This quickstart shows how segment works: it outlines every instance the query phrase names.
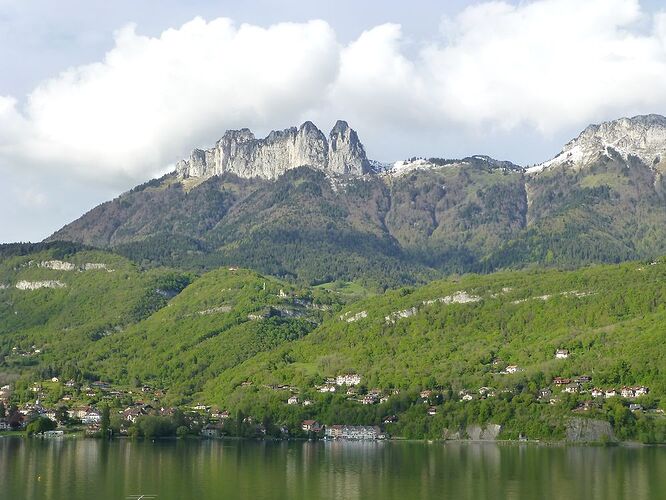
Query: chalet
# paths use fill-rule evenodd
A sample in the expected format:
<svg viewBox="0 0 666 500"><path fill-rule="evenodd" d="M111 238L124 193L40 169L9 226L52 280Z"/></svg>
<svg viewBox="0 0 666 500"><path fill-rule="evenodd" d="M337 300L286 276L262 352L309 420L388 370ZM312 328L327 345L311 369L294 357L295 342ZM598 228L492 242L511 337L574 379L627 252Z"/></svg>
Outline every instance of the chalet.
<svg viewBox="0 0 666 500"><path fill-rule="evenodd" d="M100 422L101 420L101 415L98 411L94 410L90 410L82 417L81 418L82 423L87 425L90 424L96 424Z"/></svg>
<svg viewBox="0 0 666 500"><path fill-rule="evenodd" d="M371 393L364 396L361 401L363 405L370 405L375 404L379 401L376 395Z"/></svg>
<svg viewBox="0 0 666 500"><path fill-rule="evenodd" d="M621 396L624 398L633 398L635 397L635 393L632 387L622 387L620 391Z"/></svg>
<svg viewBox="0 0 666 500"><path fill-rule="evenodd" d="M299 404L299 398L296 396L292 396L288 398L287 403L289 405L295 405Z"/></svg>
<svg viewBox="0 0 666 500"><path fill-rule="evenodd" d="M420 392L420 398L424 400L426 400L430 398L433 394L433 391L431 390L424 390Z"/></svg>
<svg viewBox="0 0 666 500"><path fill-rule="evenodd" d="M556 385L567 385L571 383L572 381L570 378L556 377L553 379L553 383Z"/></svg>
<svg viewBox="0 0 666 500"><path fill-rule="evenodd" d="M614 389L607 389L604 394L605 399L606 398L615 397L617 396L617 391Z"/></svg>
<svg viewBox="0 0 666 500"><path fill-rule="evenodd" d="M145 406L136 406L132 407L129 407L124 410L121 413L123 420L125 420L134 423L139 417L143 416L148 415L148 408Z"/></svg>
<svg viewBox="0 0 666 500"><path fill-rule="evenodd" d="M494 397L495 395L495 391L491 388L487 387L483 386L485 387L480 387L478 391L479 395L484 398L489 397Z"/></svg>
<svg viewBox="0 0 666 500"><path fill-rule="evenodd" d="M349 373L349 374L338 375L335 380L335 383L340 386L342 385L351 386L355 386L361 384L361 376L357 374L353 374Z"/></svg>
<svg viewBox="0 0 666 500"><path fill-rule="evenodd" d="M91 410L91 408L89 407L77 407L75 408L69 409L67 412L69 417L74 419L78 419L80 420L84 418Z"/></svg>
<svg viewBox="0 0 666 500"><path fill-rule="evenodd" d="M538 398L542 400L548 400L550 399L552 395L552 391L548 388L542 388L544 389L540 389L538 394Z"/></svg>
<svg viewBox="0 0 666 500"><path fill-rule="evenodd" d="M557 349L555 353L555 358L558 359L567 359L569 356L569 350L567 349Z"/></svg>
<svg viewBox="0 0 666 500"><path fill-rule="evenodd" d="M323 427L322 427L320 423L314 420L304 420L302 423L301 427L303 431L308 432L312 432L317 433L321 431Z"/></svg>
<svg viewBox="0 0 666 500"><path fill-rule="evenodd" d="M333 425L326 428L325 434L327 439L369 440L383 439L384 436L378 426L357 426L337 425Z"/></svg>
<svg viewBox="0 0 666 500"><path fill-rule="evenodd" d="M437 408L434 406L432 406L427 409L427 413L429 416L433 416L437 414Z"/></svg>
<svg viewBox="0 0 666 500"><path fill-rule="evenodd" d="M602 389L598 388L593 388L591 391L591 395L595 398L604 396L604 392Z"/></svg>
<svg viewBox="0 0 666 500"><path fill-rule="evenodd" d="M574 382L569 384L568 384L564 387L563 391L567 393L574 394L579 392L580 390L580 384Z"/></svg>

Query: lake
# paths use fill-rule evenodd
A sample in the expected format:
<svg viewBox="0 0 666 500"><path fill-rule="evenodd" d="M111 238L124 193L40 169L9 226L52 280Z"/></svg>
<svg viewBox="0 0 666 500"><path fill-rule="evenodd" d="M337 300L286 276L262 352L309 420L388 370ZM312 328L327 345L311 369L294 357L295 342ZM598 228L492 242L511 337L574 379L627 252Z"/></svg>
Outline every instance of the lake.
<svg viewBox="0 0 666 500"><path fill-rule="evenodd" d="M0 437L0 498L16 500L47 499L84 499L103 500L135 498L139 495L153 495L158 499L364 499L560 499L565 500L666 499L666 447L569 447L508 444L386 442L269 442L204 440L151 442L123 440L107 442L97 440L65 438L47 440Z"/></svg>

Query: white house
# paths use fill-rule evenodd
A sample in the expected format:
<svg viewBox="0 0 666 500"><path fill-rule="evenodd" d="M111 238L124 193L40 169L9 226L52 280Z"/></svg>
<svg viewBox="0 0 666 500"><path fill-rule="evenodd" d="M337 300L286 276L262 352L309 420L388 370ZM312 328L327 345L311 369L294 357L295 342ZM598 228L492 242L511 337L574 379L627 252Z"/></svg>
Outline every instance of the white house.
<svg viewBox="0 0 666 500"><path fill-rule="evenodd" d="M361 384L361 376L357 374L344 374L336 376L335 383L340 386L342 385L353 386Z"/></svg>
<svg viewBox="0 0 666 500"><path fill-rule="evenodd" d="M299 404L299 398L296 396L290 396L287 402L290 405L295 405Z"/></svg>
<svg viewBox="0 0 666 500"><path fill-rule="evenodd" d="M83 416L81 418L82 423L87 425L99 423L101 420L101 415L98 411L92 410L90 411L89 411Z"/></svg>

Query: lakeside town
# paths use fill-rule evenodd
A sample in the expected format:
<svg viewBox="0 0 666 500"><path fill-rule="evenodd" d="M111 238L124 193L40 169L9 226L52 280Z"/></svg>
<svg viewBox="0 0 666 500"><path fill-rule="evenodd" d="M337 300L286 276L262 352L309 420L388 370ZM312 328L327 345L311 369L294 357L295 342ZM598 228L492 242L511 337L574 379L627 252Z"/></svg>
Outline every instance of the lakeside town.
<svg viewBox="0 0 666 500"><path fill-rule="evenodd" d="M165 435L196 435L208 438L231 436L287 438L311 438L365 440L385 439L391 437L391 427L401 419L398 414L388 412L374 425L352 425L347 422L324 423L315 418L315 413L298 422L277 422L202 403L174 406L165 404L165 391L145 385L133 389L117 387L105 381L63 380L56 376L32 384L21 398L10 385L0 386L0 432L22 432L48 437L76 434L90 436L132 436L159 437ZM554 376L550 383L539 389L534 396L535 403L559 405L563 398L575 398L570 411L574 414L585 415L601 409L604 400L617 399L632 413L649 413L655 416L664 416L664 411L648 401L649 387L643 386L602 387L595 385L592 377L586 374L573 377ZM290 385L261 386L262 390L284 393L283 404L292 407L302 407L306 413L317 405L317 397L302 394L336 395L351 403L362 405L384 405L390 410L390 401L402 394L399 389L366 388L361 374L341 373L334 377L329 377L305 391ZM486 386L458 389L435 387L423 389L413 395L414 402L429 418L438 415L445 399L462 403L506 396L518 392L509 385L499 389ZM518 365L504 365L494 359L498 376L518 374L522 371ZM566 349L558 349L554 354L555 359L567 359L571 353ZM254 385L250 380L240 384L247 387Z"/></svg>

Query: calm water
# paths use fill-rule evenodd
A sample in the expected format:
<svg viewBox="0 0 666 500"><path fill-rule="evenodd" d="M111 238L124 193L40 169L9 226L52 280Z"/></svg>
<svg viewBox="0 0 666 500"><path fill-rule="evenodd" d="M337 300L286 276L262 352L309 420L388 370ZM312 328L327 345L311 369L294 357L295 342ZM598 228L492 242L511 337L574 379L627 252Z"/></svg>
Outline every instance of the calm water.
<svg viewBox="0 0 666 500"><path fill-rule="evenodd" d="M565 500L666 499L666 448L539 447L523 445L389 443L339 443L307 442L273 443L227 441L137 442L122 440L109 443L85 439L25 440L18 438L0 438L0 499L91 499L95 500L124 499L132 495L153 494L158 499L392 499L560 499Z"/></svg>

